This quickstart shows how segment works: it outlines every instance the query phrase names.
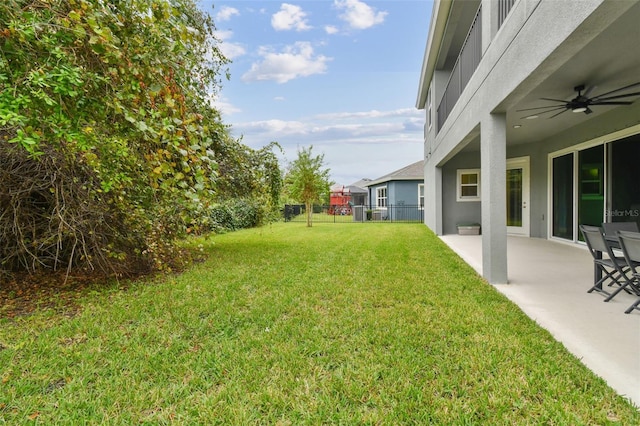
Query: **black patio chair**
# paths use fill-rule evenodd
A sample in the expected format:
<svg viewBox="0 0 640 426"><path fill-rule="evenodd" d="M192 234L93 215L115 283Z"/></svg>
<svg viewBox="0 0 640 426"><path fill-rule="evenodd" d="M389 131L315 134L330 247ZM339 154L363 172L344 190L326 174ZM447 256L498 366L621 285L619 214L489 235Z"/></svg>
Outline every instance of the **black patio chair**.
<svg viewBox="0 0 640 426"><path fill-rule="evenodd" d="M606 222L602 223L602 228L606 242L614 248L619 248L617 232L619 231L623 231L640 232L640 230L638 227L638 223L634 221L635 222Z"/></svg>
<svg viewBox="0 0 640 426"><path fill-rule="evenodd" d="M637 296L640 296L640 233L636 232L622 231L618 231L618 240L625 259L628 265L632 277L627 284ZM640 297L624 312L628 314L635 310L640 310Z"/></svg>
<svg viewBox="0 0 640 426"><path fill-rule="evenodd" d="M615 256L611 247L606 241L602 229L596 226L580 225L580 229L583 235L588 248L594 260L595 273L593 286L588 291L588 293L596 291L607 295L606 302L610 300L627 286L629 279L625 274L629 269L625 258ZM603 289L603 284L609 280L619 286L614 293L609 293ZM604 253L608 257L603 257Z"/></svg>

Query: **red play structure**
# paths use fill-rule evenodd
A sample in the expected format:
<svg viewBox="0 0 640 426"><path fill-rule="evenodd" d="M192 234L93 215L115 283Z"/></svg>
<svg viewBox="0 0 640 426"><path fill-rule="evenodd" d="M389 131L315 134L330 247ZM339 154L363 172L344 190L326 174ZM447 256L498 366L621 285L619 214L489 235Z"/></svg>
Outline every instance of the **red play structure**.
<svg viewBox="0 0 640 426"><path fill-rule="evenodd" d="M330 199L330 203L329 214L334 215L351 215L351 203L350 205L351 197L350 190L342 185L335 185L331 187Z"/></svg>

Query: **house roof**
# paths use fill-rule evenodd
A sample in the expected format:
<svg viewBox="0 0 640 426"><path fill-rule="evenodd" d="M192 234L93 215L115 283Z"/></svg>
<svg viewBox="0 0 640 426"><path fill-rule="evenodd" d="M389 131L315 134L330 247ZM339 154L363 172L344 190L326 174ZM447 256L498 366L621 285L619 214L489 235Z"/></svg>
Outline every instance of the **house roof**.
<svg viewBox="0 0 640 426"><path fill-rule="evenodd" d="M367 194L368 192L367 190L361 187L353 185L346 186L349 190L351 194Z"/></svg>
<svg viewBox="0 0 640 426"><path fill-rule="evenodd" d="M365 188L370 181L371 183L371 179L367 178L364 178L360 180L347 186L349 189L351 193L368 193L368 192Z"/></svg>
<svg viewBox="0 0 640 426"><path fill-rule="evenodd" d="M369 186L391 181L406 180L424 180L424 160L419 160L421 161L416 162L378 178L371 181L367 182L365 186Z"/></svg>

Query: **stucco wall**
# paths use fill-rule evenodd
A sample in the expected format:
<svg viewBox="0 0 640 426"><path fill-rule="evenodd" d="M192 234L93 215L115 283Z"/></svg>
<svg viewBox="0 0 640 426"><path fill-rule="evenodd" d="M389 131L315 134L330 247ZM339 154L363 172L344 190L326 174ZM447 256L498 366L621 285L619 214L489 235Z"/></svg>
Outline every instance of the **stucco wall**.
<svg viewBox="0 0 640 426"><path fill-rule="evenodd" d="M457 202L457 169L473 169L480 168L480 157L478 152L472 152L470 153L460 153L445 165L442 170L442 189L443 211L448 212L443 217L443 234L450 234L457 233L457 224L461 222L481 222L481 203L474 201Z"/></svg>
<svg viewBox="0 0 640 426"><path fill-rule="evenodd" d="M613 141L617 139L616 132L621 128L637 128L640 115L640 104L628 108L603 115L593 122L586 126L576 127L547 139L535 143L522 145L512 145L507 147L507 158L529 157L530 165L530 201L529 205L530 223L530 237L548 238L549 204L549 159L551 154L558 151L578 147L583 148L591 144L599 144L603 141ZM462 221L475 221L480 222L480 202L456 202L456 181L458 169L480 168L480 152L474 151L459 153L443 167L443 190L442 194L444 215L443 220L443 233L448 234L457 232L455 224Z"/></svg>

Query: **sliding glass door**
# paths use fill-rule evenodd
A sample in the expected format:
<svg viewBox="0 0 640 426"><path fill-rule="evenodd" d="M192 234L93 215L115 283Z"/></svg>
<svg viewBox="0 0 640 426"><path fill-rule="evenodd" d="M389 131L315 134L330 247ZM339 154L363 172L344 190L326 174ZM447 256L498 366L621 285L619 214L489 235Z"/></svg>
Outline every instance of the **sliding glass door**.
<svg viewBox="0 0 640 426"><path fill-rule="evenodd" d="M553 169L552 180L553 196L552 211L553 217L552 236L573 241L583 239L578 230L578 225L583 224L600 226L604 217L604 178L605 167L604 144L587 149L570 153L554 158L552 164Z"/></svg>
<svg viewBox="0 0 640 426"><path fill-rule="evenodd" d="M574 154L570 153L553 159L552 168L552 191L553 195L552 202L552 236L561 238L573 240L574 218L574 212L573 208L574 200Z"/></svg>
<svg viewBox="0 0 640 426"><path fill-rule="evenodd" d="M584 150L578 152L578 176L579 178L577 191L578 199L578 225L582 224L594 226L600 226L604 220L604 154L604 145L594 147ZM577 232L578 240L584 241L582 234Z"/></svg>
<svg viewBox="0 0 640 426"><path fill-rule="evenodd" d="M640 180L637 176L640 158L640 134L624 139L560 155L552 159L551 164L551 214L552 218L551 229L551 236L572 241L584 240L578 229L580 224L599 226L604 222L635 221L640 222Z"/></svg>
<svg viewBox="0 0 640 426"><path fill-rule="evenodd" d="M617 222L636 221L640 225L640 135L634 135L634 136L611 143L610 177L608 189L610 196L610 200L605 211L607 222Z"/></svg>

